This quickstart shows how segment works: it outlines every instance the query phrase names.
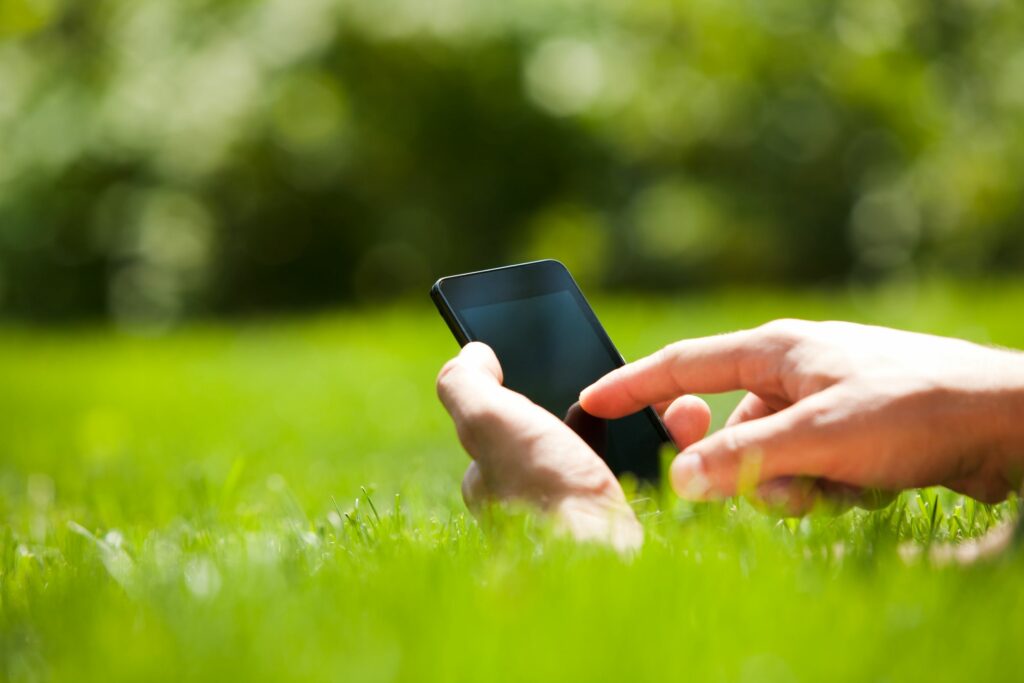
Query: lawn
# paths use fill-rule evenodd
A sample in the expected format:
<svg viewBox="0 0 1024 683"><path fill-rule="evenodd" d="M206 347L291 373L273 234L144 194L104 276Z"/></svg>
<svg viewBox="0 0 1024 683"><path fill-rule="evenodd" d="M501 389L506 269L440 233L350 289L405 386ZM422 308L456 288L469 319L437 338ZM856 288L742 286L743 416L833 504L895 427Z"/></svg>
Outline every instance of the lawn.
<svg viewBox="0 0 1024 683"><path fill-rule="evenodd" d="M0 681L287 680L401 681L658 680L1007 680L1024 676L1024 562L1019 557L967 568L906 561L898 547L962 541L1017 513L1017 500L990 509L941 490L906 494L886 510L782 521L762 516L744 502L696 506L676 502L665 492L635 497L649 536L644 550L632 559L554 539L542 523L518 512L499 516L483 528L464 512L457 489L466 460L432 391L436 370L457 348L425 299L380 311L347 311L302 318L191 325L160 338L145 338L93 327L51 330L6 326L0 337ZM874 291L788 292L740 291L657 299L599 298L594 306L626 357L635 357L676 338L721 332L784 316L855 319L1024 348L1024 282L953 285L936 283ZM718 425L737 395L713 400Z"/></svg>

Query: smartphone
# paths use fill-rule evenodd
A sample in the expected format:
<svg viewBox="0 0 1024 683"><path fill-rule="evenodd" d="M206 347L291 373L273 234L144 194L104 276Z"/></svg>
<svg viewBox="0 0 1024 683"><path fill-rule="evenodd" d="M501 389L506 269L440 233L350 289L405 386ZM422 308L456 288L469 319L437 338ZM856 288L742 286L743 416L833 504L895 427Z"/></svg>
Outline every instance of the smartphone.
<svg viewBox="0 0 1024 683"><path fill-rule="evenodd" d="M501 364L506 387L522 394L565 421L603 458L615 475L630 474L643 481L656 482L660 472L660 456L663 446L672 442L657 414L649 408L621 419L604 420L586 414L577 404L581 390L625 363L566 267L556 260L545 260L442 278L432 288L431 297L461 346L476 340L491 346Z"/></svg>

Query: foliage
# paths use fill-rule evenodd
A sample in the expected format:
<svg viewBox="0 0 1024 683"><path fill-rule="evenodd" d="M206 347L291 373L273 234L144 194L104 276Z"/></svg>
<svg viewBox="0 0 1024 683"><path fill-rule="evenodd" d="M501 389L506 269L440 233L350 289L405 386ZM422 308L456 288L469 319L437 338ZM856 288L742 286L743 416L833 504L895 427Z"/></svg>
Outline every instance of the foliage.
<svg viewBox="0 0 1024 683"><path fill-rule="evenodd" d="M602 0L198 0L170 3L159 0L2 0L0 9L0 175L0 303L7 312L43 317L109 314L128 326L163 329L189 312L231 312L302 307L421 291L437 275L538 256L560 257L592 284L648 288L720 282L858 280L950 269L970 273L1024 264L1020 170L1024 163L1024 8L1016 2L974 0L648 0L625 3Z"/></svg>
<svg viewBox="0 0 1024 683"><path fill-rule="evenodd" d="M1 412L0 443L0 679L16 681L258 680L453 681L591 680L909 680L1005 679L1022 668L1024 588L1019 557L967 569L901 560L901 542L922 551L932 544L961 542L1020 512L1017 500L990 509L945 491L909 492L886 510L778 521L758 514L742 501L700 506L678 503L666 492L631 495L648 531L645 550L631 559L553 539L542 523L514 510L477 525L458 501L458 479L466 461L432 392L433 373L456 347L430 311L397 308L363 316L355 313L236 326L196 325L153 340L95 328L64 333L11 327L0 332ZM1010 282L956 289L934 282L922 288L797 297L777 291L739 291L673 300L597 300L597 310L628 357L634 357L672 339L752 325L783 313L812 318L837 317L909 327L1021 347L1024 339L1013 313L1024 307L1024 287ZM712 402L719 425L737 397L731 394Z"/></svg>

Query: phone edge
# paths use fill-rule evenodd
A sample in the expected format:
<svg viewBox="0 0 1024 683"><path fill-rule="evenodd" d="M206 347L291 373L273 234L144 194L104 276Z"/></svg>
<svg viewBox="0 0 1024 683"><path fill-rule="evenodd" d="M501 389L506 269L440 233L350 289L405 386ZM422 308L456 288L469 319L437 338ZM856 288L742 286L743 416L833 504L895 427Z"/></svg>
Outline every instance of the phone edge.
<svg viewBox="0 0 1024 683"><path fill-rule="evenodd" d="M441 278L435 282L430 291L430 296L442 318L443 318L460 347L467 345L470 341L466 333L459 324L452 309L444 295L441 285L446 278Z"/></svg>
<svg viewBox="0 0 1024 683"><path fill-rule="evenodd" d="M452 308L443 292L442 286L445 281L451 279L468 277L543 263L553 263L562 269L576 288L582 292L568 268L558 259L547 258L537 260L456 274L439 278L432 286L430 290L430 296L440 314L461 347L471 342L468 334L459 323Z"/></svg>

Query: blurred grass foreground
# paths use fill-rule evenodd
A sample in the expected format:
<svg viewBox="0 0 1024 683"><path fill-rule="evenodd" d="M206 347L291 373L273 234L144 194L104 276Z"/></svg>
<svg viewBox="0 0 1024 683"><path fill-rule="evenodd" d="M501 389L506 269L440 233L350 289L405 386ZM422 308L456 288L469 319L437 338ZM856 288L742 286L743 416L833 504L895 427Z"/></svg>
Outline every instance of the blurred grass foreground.
<svg viewBox="0 0 1024 683"><path fill-rule="evenodd" d="M433 374L455 345L430 310L399 308L371 315L346 313L300 321L196 326L158 338L97 331L76 335L11 328L0 332L0 415L0 681L395 681L916 680L1009 680L1024 667L1024 584L1020 556L971 567L934 567L920 558L932 548L966 541L1019 514L1018 500L990 508L944 491L911 492L883 511L780 521L755 512L742 501L693 507L664 492L656 502L633 498L647 529L647 547L634 559L558 542L537 521L513 516L480 526L463 509L457 485L467 460L433 394ZM598 300L596 308L629 358L676 337L748 326L779 314L860 319L1024 347L1017 312L1024 308L1024 288L1017 284L990 289L900 288L862 298L741 292L664 301ZM712 403L719 424L737 397L725 395ZM906 542L919 557L905 560L898 547Z"/></svg>
<svg viewBox="0 0 1024 683"><path fill-rule="evenodd" d="M687 506L665 491L632 496L648 533L645 549L632 559L554 539L542 521L513 510L477 524L463 509L457 483L467 462L433 393L434 374L456 346L424 296L436 276L538 257L560 257L579 278L625 356L636 357L675 339L752 326L780 316L869 321L1024 349L1024 180L1024 4L1005 0L107 0L0 0L0 682L75 681L757 681L1013 680L1024 671L1024 586L1021 554L973 566L934 566L923 558L951 543L961 547L1020 514L1018 498L991 508L942 490L908 492L884 510L776 521L741 501ZM718 425L738 398L711 399Z"/></svg>

